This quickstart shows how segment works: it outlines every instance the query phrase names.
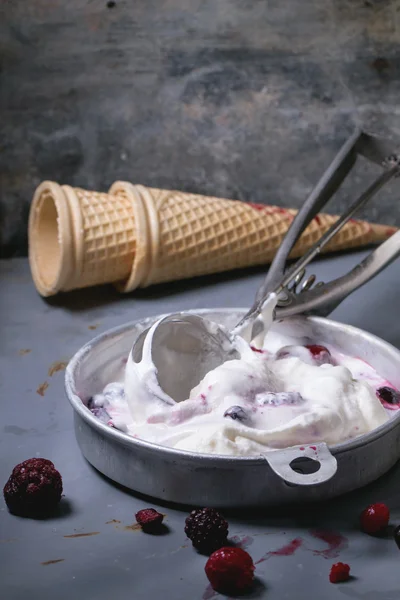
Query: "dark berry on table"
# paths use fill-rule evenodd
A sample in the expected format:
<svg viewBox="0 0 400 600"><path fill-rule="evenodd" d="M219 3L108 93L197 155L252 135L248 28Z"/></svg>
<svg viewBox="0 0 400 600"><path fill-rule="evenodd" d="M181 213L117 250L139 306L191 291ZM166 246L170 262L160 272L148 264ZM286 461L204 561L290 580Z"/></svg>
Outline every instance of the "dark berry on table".
<svg viewBox="0 0 400 600"><path fill-rule="evenodd" d="M194 509L186 519L184 530L187 536L192 542L193 546L202 553L209 554L222 547L227 543L228 529L228 523L218 511L212 508Z"/></svg>
<svg viewBox="0 0 400 600"><path fill-rule="evenodd" d="M331 568L331 570L329 575L329 579L331 583L337 583L347 581L350 579L350 565L340 562L335 564Z"/></svg>
<svg viewBox="0 0 400 600"><path fill-rule="evenodd" d="M147 508L139 511L135 516L137 522L141 527L144 532L149 532L149 533L157 531L162 523L164 516L153 508Z"/></svg>
<svg viewBox="0 0 400 600"><path fill-rule="evenodd" d="M250 589L253 583L255 567L252 558L245 550L235 547L223 547L212 554L205 565L205 571L212 587L216 591L223 594L232 595L240 594Z"/></svg>
<svg viewBox="0 0 400 600"><path fill-rule="evenodd" d="M400 405L400 392L392 388L387 386L383 386L376 391L377 396L383 404L396 405Z"/></svg>
<svg viewBox="0 0 400 600"><path fill-rule="evenodd" d="M55 468L53 463L49 460L42 458L31 458L15 466L3 490L5 501L11 513L22 516L33 517L37 517L50 515L54 510L61 499L63 488L61 475Z"/></svg>
<svg viewBox="0 0 400 600"><path fill-rule="evenodd" d="M242 422L247 420L248 416L245 410L240 406L232 406L225 411L224 416L225 417L229 417L234 420L242 421Z"/></svg>
<svg viewBox="0 0 400 600"><path fill-rule="evenodd" d="M393 534L394 539L399 549L400 549L400 526L397 526L394 531Z"/></svg>
<svg viewBox="0 0 400 600"><path fill-rule="evenodd" d="M360 520L360 524L362 531L371 535L374 535L382 532L388 525L390 516L390 512L387 506L383 503L376 503L369 506L361 513Z"/></svg>

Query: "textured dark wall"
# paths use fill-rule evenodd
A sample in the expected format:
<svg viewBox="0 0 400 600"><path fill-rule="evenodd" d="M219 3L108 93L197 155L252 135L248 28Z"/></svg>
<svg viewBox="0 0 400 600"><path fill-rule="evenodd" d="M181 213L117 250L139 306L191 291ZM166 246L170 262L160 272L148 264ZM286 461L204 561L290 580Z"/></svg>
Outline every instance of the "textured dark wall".
<svg viewBox="0 0 400 600"><path fill-rule="evenodd" d="M1 0L1 90L0 159L1 191L0 210L1 256L26 254L26 222L33 189L45 178L104 191L116 179L253 201L298 206L357 123L376 133L400 133L400 59L399 46L400 0L115 0ZM400 185L398 181L365 212L370 218L400 225ZM366 166L346 187L353 192L366 179ZM331 210L339 210L346 200L343 193Z"/></svg>

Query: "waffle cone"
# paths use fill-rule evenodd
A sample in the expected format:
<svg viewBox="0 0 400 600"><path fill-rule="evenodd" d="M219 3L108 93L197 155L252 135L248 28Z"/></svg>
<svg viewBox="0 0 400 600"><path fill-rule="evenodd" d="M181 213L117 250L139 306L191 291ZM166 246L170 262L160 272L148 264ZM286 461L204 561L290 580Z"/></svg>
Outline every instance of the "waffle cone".
<svg viewBox="0 0 400 600"><path fill-rule="evenodd" d="M149 241L147 270L143 279L134 283L144 287L157 283L170 281L267 263L271 262L287 231L297 211L273 206L258 205L173 191L159 190L117 181L109 191L115 196L139 194L146 208L149 227ZM325 252L342 250L380 242L393 233L395 229L360 221L350 221L325 248ZM292 257L302 256L339 217L321 213L310 223L293 250ZM133 287L126 286L129 292Z"/></svg>
<svg viewBox="0 0 400 600"><path fill-rule="evenodd" d="M30 267L35 284L40 294L50 296L59 292L113 282L121 282L121 290L126 285L135 285L135 278L143 269L147 246L145 212L140 198L133 195L127 198L121 193L117 196L65 186L61 186L54 182L45 181L37 188L31 206L28 231Z"/></svg>
<svg viewBox="0 0 400 600"><path fill-rule="evenodd" d="M40 294L47 297L63 291L113 282L120 291L125 292L154 284L271 262L297 211L273 206L258 205L180 192L155 189L123 182L116 182L107 194L59 185L55 182L45 181L37 188L32 202L29 220L29 258L33 280ZM361 221L350 221L325 248L325 252L364 246L368 244L381 242L392 234L396 229ZM293 257L302 256L336 220L335 216L320 214L310 224L294 248Z"/></svg>

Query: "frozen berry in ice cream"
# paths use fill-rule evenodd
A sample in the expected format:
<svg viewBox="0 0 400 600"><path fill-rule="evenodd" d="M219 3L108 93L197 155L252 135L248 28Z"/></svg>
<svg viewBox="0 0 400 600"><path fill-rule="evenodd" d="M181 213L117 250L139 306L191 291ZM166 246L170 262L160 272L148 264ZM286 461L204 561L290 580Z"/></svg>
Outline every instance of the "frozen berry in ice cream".
<svg viewBox="0 0 400 600"><path fill-rule="evenodd" d="M258 348L252 345L249 347L251 348L253 352L258 353L265 354L266 352L265 350L261 349Z"/></svg>
<svg viewBox="0 0 400 600"><path fill-rule="evenodd" d="M251 556L243 549L235 547L224 547L212 553L205 566L205 572L214 590L221 593L229 595L237 595L249 590L253 583L255 567Z"/></svg>
<svg viewBox="0 0 400 600"><path fill-rule="evenodd" d="M292 405L299 405L305 402L300 393L296 392L266 392L257 394L256 399L257 404L261 406L265 406L269 405L271 406Z"/></svg>
<svg viewBox="0 0 400 600"><path fill-rule="evenodd" d="M332 565L331 570L329 575L329 579L331 583L337 583L347 581L350 579L350 565L340 562Z"/></svg>
<svg viewBox="0 0 400 600"><path fill-rule="evenodd" d="M376 390L377 396L383 405L388 408L392 409L396 408L400 406L400 392L388 386L384 386Z"/></svg>
<svg viewBox="0 0 400 600"><path fill-rule="evenodd" d="M376 503L367 507L361 514L360 519L361 530L371 535L375 535L381 533L388 526L390 515L388 507L383 503Z"/></svg>
<svg viewBox="0 0 400 600"><path fill-rule="evenodd" d="M331 355L328 349L324 346L315 344L307 345L305 346L310 352L313 358L319 365L324 364L331 364L332 360Z"/></svg>
<svg viewBox="0 0 400 600"><path fill-rule="evenodd" d="M5 501L11 513L22 516L33 517L45 516L52 513L61 499L63 488L61 475L55 468L53 463L49 460L42 458L31 458L15 466L3 490Z"/></svg>
<svg viewBox="0 0 400 600"><path fill-rule="evenodd" d="M141 527L144 532L151 533L157 531L162 523L163 519L163 514L159 513L159 512L152 508L146 508L148 509L143 509L136 513L135 517L137 522Z"/></svg>
<svg viewBox="0 0 400 600"><path fill-rule="evenodd" d="M323 364L331 364L333 363L331 355L329 351L325 346L315 344L303 346L301 345L290 345L282 347L276 354L276 359L279 360L281 359L295 357L301 360L307 364L319 366Z"/></svg>
<svg viewBox="0 0 400 600"><path fill-rule="evenodd" d="M229 417L234 420L237 420L243 422L247 420L248 420L248 415L244 409L240 406L232 406L225 411L224 416L225 417Z"/></svg>
<svg viewBox="0 0 400 600"><path fill-rule="evenodd" d="M321 345L313 344L310 345L306 345L306 347L311 353L314 357L318 357L322 354L326 353L330 354L327 348Z"/></svg>
<svg viewBox="0 0 400 600"><path fill-rule="evenodd" d="M194 509L186 519L185 526L185 532L187 536L192 542L193 546L202 553L209 554L227 544L228 527L228 523L218 511L212 508Z"/></svg>

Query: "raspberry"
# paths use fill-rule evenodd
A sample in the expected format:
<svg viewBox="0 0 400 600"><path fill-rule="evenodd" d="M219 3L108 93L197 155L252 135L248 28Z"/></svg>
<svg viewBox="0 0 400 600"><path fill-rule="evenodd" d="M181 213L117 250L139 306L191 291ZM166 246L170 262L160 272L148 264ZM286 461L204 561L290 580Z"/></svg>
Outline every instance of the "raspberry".
<svg viewBox="0 0 400 600"><path fill-rule="evenodd" d="M53 463L49 460L41 458L31 458L15 466L3 490L5 501L11 513L22 516L32 517L45 516L51 513L60 501L63 489L61 474L56 470Z"/></svg>
<svg viewBox="0 0 400 600"><path fill-rule="evenodd" d="M366 533L372 535L380 533L388 526L390 515L388 507L382 503L376 503L369 506L361 513L360 520L361 529Z"/></svg>
<svg viewBox="0 0 400 600"><path fill-rule="evenodd" d="M340 562L335 564L331 568L331 570L329 575L329 579L331 583L337 583L347 581L350 579L350 565Z"/></svg>
<svg viewBox="0 0 400 600"><path fill-rule="evenodd" d="M147 508L139 511L135 516L137 522L145 532L153 532L157 530L160 526L164 518L162 514L152 508Z"/></svg>
<svg viewBox="0 0 400 600"><path fill-rule="evenodd" d="M228 523L219 512L212 508L194 509L186 519L185 524L185 532L187 536L192 542L193 546L202 553L209 554L222 547L227 543L228 527Z"/></svg>
<svg viewBox="0 0 400 600"><path fill-rule="evenodd" d="M253 582L255 569L252 558L247 552L240 548L234 547L223 547L212 554L209 558L205 566L206 575L215 591L229 595L239 594L249 589Z"/></svg>

